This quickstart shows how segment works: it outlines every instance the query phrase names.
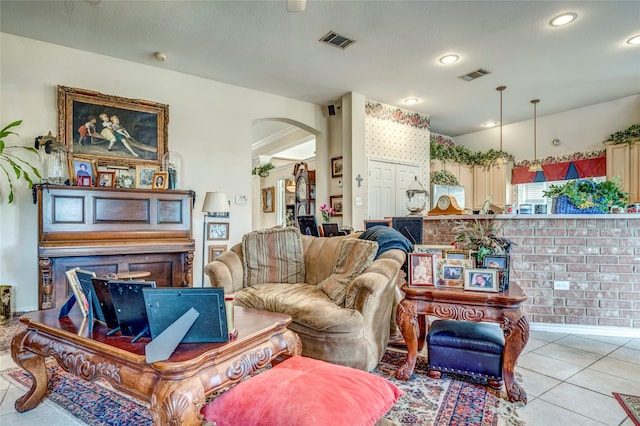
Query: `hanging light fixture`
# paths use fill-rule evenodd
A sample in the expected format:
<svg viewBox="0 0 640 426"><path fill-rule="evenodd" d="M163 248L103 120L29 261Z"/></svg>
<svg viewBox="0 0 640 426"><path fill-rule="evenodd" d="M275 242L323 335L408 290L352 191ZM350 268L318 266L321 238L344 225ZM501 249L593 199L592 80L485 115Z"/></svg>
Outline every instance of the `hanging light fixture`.
<svg viewBox="0 0 640 426"><path fill-rule="evenodd" d="M500 120L499 124L500 128L499 130L500 136L499 155L495 160L495 164L500 165L504 165L507 161L504 154L503 149L503 132L502 134L503 126L503 92L506 88L506 86L500 86L495 89L500 92Z"/></svg>
<svg viewBox="0 0 640 426"><path fill-rule="evenodd" d="M536 132L537 126L537 111L536 107L540 100L538 99L534 99L530 101L534 107L534 118L533 123L534 131L534 135L533 139L534 143L534 158L529 168L529 172L538 172L543 170L540 164L537 160L537 145L536 140L537 136Z"/></svg>

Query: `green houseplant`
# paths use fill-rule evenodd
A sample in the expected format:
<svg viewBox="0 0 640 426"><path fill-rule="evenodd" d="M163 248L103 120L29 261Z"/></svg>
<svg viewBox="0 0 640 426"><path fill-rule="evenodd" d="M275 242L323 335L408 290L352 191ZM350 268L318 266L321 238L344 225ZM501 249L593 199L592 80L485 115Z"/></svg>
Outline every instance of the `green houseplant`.
<svg viewBox="0 0 640 426"><path fill-rule="evenodd" d="M22 124L22 120L17 120L4 127L0 132L0 166L7 178L9 189L8 202L12 203L14 199L13 184L14 174L16 181L22 179L26 180L30 188L33 186L32 174L39 178L41 177L39 170L30 163L17 155L13 151L22 149L32 153L37 154L37 150L33 147L19 146L7 146L4 139L11 135L20 136L11 129Z"/></svg>
<svg viewBox="0 0 640 426"><path fill-rule="evenodd" d="M586 213L595 212L596 209L603 213L608 212L612 206L625 208L629 200L629 193L621 190L619 183L620 178L616 176L611 181L597 182L591 179L572 180L562 185L550 185L549 189L543 192L543 196L555 198L564 197L574 206L578 209L582 209Z"/></svg>
<svg viewBox="0 0 640 426"><path fill-rule="evenodd" d="M275 166L270 162L268 163L254 167L252 170L252 175L258 175L262 177L265 177L269 175L268 171L275 168Z"/></svg>

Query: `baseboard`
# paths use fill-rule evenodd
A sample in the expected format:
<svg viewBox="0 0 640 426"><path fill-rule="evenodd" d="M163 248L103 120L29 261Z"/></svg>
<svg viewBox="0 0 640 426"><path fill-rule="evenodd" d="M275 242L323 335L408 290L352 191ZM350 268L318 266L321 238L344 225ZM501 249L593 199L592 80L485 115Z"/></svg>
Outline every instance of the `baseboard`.
<svg viewBox="0 0 640 426"><path fill-rule="evenodd" d="M530 330L558 333L574 334L595 335L604 336L621 337L640 338L640 329L606 326L577 325L569 324L541 323L530 323Z"/></svg>

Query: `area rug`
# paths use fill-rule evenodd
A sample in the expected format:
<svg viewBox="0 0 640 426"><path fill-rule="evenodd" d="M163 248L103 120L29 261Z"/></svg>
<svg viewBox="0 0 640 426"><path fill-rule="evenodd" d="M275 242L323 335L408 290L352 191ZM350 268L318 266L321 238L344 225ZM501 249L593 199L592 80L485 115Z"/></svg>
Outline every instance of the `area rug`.
<svg viewBox="0 0 640 426"><path fill-rule="evenodd" d="M612 392L614 396L628 415L630 419L636 426L640 426L640 396L631 395Z"/></svg>
<svg viewBox="0 0 640 426"><path fill-rule="evenodd" d="M406 354L392 350L387 350L382 361L372 373L390 380L404 390L404 394L387 414L386 418L402 425L523 425L517 416L516 407L502 399L499 392L460 376L444 375L441 380L431 379L426 374L427 365L425 358L419 357L411 381L395 380L395 371L405 359ZM54 360L50 360L47 364L50 381L46 397L77 418L90 425L151 425L152 421L149 409L146 403L122 394L101 381L87 382L63 371ZM31 378L24 370L16 368L10 371L3 372L3 376L26 391L31 383Z"/></svg>
<svg viewBox="0 0 640 426"><path fill-rule="evenodd" d="M18 332L26 328L25 324L19 322L19 318L22 314L21 313L15 315L12 321L2 325L0 325L0 352L10 350L12 340L14 335Z"/></svg>

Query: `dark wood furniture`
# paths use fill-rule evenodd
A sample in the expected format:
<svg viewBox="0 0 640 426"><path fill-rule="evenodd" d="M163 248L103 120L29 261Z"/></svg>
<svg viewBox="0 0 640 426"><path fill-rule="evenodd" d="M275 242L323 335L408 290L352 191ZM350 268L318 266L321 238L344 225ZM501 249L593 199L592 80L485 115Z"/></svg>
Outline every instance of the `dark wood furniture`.
<svg viewBox="0 0 640 426"><path fill-rule="evenodd" d="M38 204L38 226L39 306L41 310L61 306L70 294L66 280L65 271L77 267L94 272L99 276L107 274L122 274L145 271L151 274L144 279L155 281L157 286L192 286L192 267L195 245L192 235L192 210L195 194L191 191L168 191L43 185L34 185L34 199Z"/></svg>
<svg viewBox="0 0 640 426"><path fill-rule="evenodd" d="M296 186L295 193L295 202L294 219L297 224L298 216L315 215L315 171L308 170L307 162L300 162L295 165L294 170L295 182Z"/></svg>
<svg viewBox="0 0 640 426"><path fill-rule="evenodd" d="M424 347L427 330L426 316L431 315L439 318L475 322L498 322L504 333L505 343L503 358L503 376L508 397L511 402L518 401L526 404L527 400L526 392L518 383L514 375L514 369L518 358L529 338L529 325L522 308L522 303L527 300L527 296L517 284L511 283L509 290L497 293L467 291L457 288L429 287L412 287L405 285L401 289L406 295L397 308L397 322L407 346L407 361L396 371L396 378L400 380L409 380L414 370L418 351Z"/></svg>
<svg viewBox="0 0 640 426"><path fill-rule="evenodd" d="M14 402L17 412L24 412L37 406L43 399L47 390L48 382L45 358L51 355L63 369L86 380L105 379L115 388L137 398L149 402L155 425L202 425L201 410L205 403L205 398L214 392L237 382L273 361L301 354L301 343L298 335L287 329L292 317L287 315L236 307L234 318L237 337L226 343L181 343L168 360L149 364L145 360L145 345L151 340L143 338L131 344L131 338L117 334L108 337L106 327L96 322L92 335L87 331L86 320L75 308L69 317L59 319L57 310L34 311L19 318L28 328L13 337L11 349L13 360L33 376L33 383L29 391Z"/></svg>

